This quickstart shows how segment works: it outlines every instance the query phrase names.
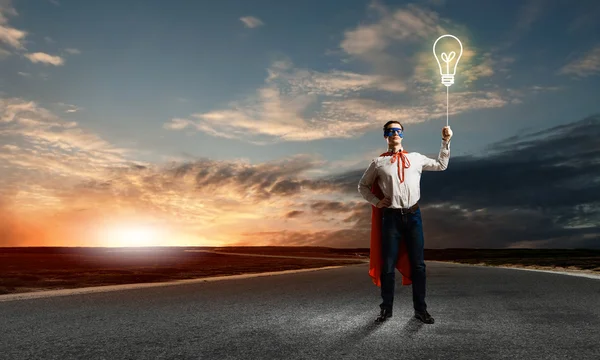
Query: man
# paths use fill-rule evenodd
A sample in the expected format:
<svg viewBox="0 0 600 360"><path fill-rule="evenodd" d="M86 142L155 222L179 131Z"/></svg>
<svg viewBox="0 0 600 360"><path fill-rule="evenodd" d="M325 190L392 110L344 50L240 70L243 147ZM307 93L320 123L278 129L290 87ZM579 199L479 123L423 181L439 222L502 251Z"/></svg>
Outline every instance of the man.
<svg viewBox="0 0 600 360"><path fill-rule="evenodd" d="M359 182L358 189L363 198L372 204L371 258L369 274L376 285L381 287L381 296L383 301L380 305L380 313L375 322L380 323L392 317L395 288L395 269L399 270L403 277L403 285L412 285L415 318L427 324L434 324L434 319L428 312L425 300L426 290L426 268L424 260L424 241L421 214L418 202L420 198L420 179L422 171L443 171L448 167L452 131L448 125L442 129L442 145L437 159L433 159L416 152L408 152L403 149L402 144L404 129L403 125L395 121L388 121L383 128L388 147L387 152L372 160Z"/></svg>

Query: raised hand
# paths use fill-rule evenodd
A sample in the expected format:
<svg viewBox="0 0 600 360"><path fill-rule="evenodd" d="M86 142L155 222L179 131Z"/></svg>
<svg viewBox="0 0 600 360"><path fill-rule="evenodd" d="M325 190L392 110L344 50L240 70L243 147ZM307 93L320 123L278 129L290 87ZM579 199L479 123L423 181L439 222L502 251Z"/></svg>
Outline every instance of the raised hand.
<svg viewBox="0 0 600 360"><path fill-rule="evenodd" d="M447 141L450 140L453 134L453 133L449 126L445 126L442 130L442 138Z"/></svg>

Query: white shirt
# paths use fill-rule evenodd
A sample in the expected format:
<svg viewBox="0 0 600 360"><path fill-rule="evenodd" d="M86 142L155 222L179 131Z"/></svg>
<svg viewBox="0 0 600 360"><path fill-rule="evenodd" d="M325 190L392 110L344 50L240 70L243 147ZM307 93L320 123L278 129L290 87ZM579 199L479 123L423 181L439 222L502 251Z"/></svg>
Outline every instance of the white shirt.
<svg viewBox="0 0 600 360"><path fill-rule="evenodd" d="M408 208L417 203L420 198L420 180L422 171L442 171L446 169L448 165L450 153L450 141L442 140L441 148L437 159L430 158L417 152L413 152L405 154L410 163L410 167L404 168L404 182L401 183L398 173L398 165L402 172L402 159L397 159L393 164L391 161L393 156L380 156L372 160L369 166L359 181L358 190L364 199L375 206L381 200L371 193L371 188L375 178L378 178L378 184L384 195L392 200L389 208Z"/></svg>

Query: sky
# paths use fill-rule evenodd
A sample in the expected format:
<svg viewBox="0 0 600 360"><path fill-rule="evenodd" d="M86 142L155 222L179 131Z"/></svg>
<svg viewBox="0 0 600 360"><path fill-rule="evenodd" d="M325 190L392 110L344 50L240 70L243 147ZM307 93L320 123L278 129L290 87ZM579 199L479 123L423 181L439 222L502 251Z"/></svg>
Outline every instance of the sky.
<svg viewBox="0 0 600 360"><path fill-rule="evenodd" d="M438 0L404 1L374 0L236 1L145 1L0 0L0 246L202 246L255 245L369 247L370 205L358 194L357 183L370 162L387 149L381 126L390 119L405 126L404 148L435 158L440 149L441 131L447 120L453 131L449 167L445 171L422 174L421 199L426 248L600 248L600 22L600 1L519 0L515 1ZM446 92L431 46L443 34L456 35L464 46L453 85Z"/></svg>

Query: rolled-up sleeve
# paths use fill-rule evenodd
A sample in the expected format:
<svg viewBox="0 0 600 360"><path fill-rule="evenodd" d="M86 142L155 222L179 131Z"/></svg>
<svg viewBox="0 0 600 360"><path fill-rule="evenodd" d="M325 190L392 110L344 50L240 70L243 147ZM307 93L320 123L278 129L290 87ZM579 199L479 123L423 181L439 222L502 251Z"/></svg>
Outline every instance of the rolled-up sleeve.
<svg viewBox="0 0 600 360"><path fill-rule="evenodd" d="M442 140L441 148L437 159L433 159L426 156L422 154L422 169L425 171L442 171L447 169L449 163L450 151L450 141Z"/></svg>
<svg viewBox="0 0 600 360"><path fill-rule="evenodd" d="M371 192L372 186L375 179L377 175L377 167L376 159L373 159L361 178L358 185L358 190L364 199L373 205L376 206L380 199Z"/></svg>

